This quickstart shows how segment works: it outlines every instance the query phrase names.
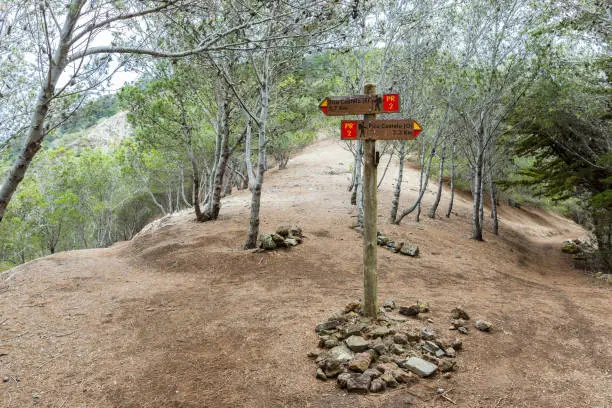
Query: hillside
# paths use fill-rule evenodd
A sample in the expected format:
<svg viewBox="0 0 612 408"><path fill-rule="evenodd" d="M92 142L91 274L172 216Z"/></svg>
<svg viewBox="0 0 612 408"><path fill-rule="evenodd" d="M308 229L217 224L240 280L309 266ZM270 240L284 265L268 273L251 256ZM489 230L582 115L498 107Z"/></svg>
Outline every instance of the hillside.
<svg viewBox="0 0 612 408"><path fill-rule="evenodd" d="M103 118L93 125L84 129L63 135L52 142L51 147L55 148L62 146L74 149L93 148L99 148L107 150L108 148L117 146L125 139L131 135L133 131L131 126L128 122L126 112L119 112L111 116Z"/></svg>
<svg viewBox="0 0 612 408"><path fill-rule="evenodd" d="M484 242L470 241L470 197L456 197L455 214L449 219L423 219L417 225L410 216L400 227L385 222L391 199L393 167L379 192L379 231L420 245L420 257L411 259L379 249L379 299L393 298L398 305L421 300L432 306L427 317L437 324L448 326L448 311L460 304L476 318L486 318L495 325L491 334L473 330L462 338L465 350L457 356L458 369L449 380L439 376L380 395L354 396L336 388L335 383L315 380L315 365L306 355L318 342L313 327L348 302L361 297L361 237L350 228L355 214L346 191L351 155L336 140L324 140L308 148L283 170L267 172L262 197L262 231L270 231L280 224L299 223L307 237L303 245L285 251L258 253L241 250L248 228L250 194L243 192L224 199L219 220L200 225L189 212L157 220L132 240L108 248L60 253L25 264L0 274L0 375L9 381L0 385L1 407L348 407L449 407L450 401L435 397L437 386L453 391L448 394L460 407L610 407L612 403L612 332L610 287L572 268L570 257L560 252L561 241L585 234L578 224L537 209L501 207L501 237L491 235L487 223ZM407 167L402 202L406 205L416 195L417 172ZM426 209L433 196L433 184L425 202ZM446 206L448 197L444 195L440 209Z"/></svg>

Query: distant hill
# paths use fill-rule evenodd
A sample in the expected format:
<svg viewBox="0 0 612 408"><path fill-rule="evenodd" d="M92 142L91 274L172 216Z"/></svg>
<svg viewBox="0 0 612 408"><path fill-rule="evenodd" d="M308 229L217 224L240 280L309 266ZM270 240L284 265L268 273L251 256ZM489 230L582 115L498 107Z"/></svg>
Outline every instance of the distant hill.
<svg viewBox="0 0 612 408"><path fill-rule="evenodd" d="M111 116L103 118L92 126L75 132L63 134L63 135L54 139L49 146L52 148L63 146L79 150L85 148L97 148L106 149L114 147L120 144L122 140L132 135L133 130L127 119L127 112L119 112Z"/></svg>

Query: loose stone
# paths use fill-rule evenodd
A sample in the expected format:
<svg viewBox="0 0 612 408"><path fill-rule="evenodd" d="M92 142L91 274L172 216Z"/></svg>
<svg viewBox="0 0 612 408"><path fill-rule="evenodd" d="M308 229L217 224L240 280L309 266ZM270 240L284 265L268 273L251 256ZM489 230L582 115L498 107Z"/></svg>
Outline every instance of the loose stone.
<svg viewBox="0 0 612 408"><path fill-rule="evenodd" d="M415 342L420 340L421 339L421 335L419 330L418 329L414 329L406 333L407 340L410 342Z"/></svg>
<svg viewBox="0 0 612 408"><path fill-rule="evenodd" d="M387 347L380 338L377 338L376 340L370 343L369 347L375 351L380 355L384 355L387 351Z"/></svg>
<svg viewBox="0 0 612 408"><path fill-rule="evenodd" d="M489 322L484 320L477 320L475 324L475 326L478 330L483 331L490 331L491 327L492 327L492 323Z"/></svg>
<svg viewBox="0 0 612 408"><path fill-rule="evenodd" d="M466 327L461 327L457 328L458 331L463 334L466 335L468 334L468 328Z"/></svg>
<svg viewBox="0 0 612 408"><path fill-rule="evenodd" d="M361 306L362 305L358 302L351 302L346 305L345 310L344 308L345 313L347 313L358 310Z"/></svg>
<svg viewBox="0 0 612 408"><path fill-rule="evenodd" d="M404 366L407 369L422 377L426 377L430 376L435 373L437 369L436 365L417 357L410 357L405 361Z"/></svg>
<svg viewBox="0 0 612 408"><path fill-rule="evenodd" d="M418 256L419 252L419 249L417 245L411 244L405 244L400 248L400 253L404 255L414 257Z"/></svg>
<svg viewBox="0 0 612 408"><path fill-rule="evenodd" d="M398 369L399 368L397 364L390 362L386 363L379 363L376 367L376 369L382 373L391 372Z"/></svg>
<svg viewBox="0 0 612 408"><path fill-rule="evenodd" d="M370 391L374 393L382 392L386 390L387 386L385 382L385 381L380 378L375 378L377 379L372 380L370 386Z"/></svg>
<svg viewBox="0 0 612 408"><path fill-rule="evenodd" d="M316 332L320 332L323 330L327 330L334 329L342 324L342 321L338 320L328 320L328 321L318 324L315 329Z"/></svg>
<svg viewBox="0 0 612 408"><path fill-rule="evenodd" d="M458 319L453 319L451 323L454 328L457 329L457 328L466 326L467 322L465 319L460 318Z"/></svg>
<svg viewBox="0 0 612 408"><path fill-rule="evenodd" d="M371 378L362 374L353 375L347 379L346 387L349 392L365 394L368 392L371 380Z"/></svg>
<svg viewBox="0 0 612 408"><path fill-rule="evenodd" d="M326 377L331 378L335 377L344 371L344 368L341 362L337 360L326 360L326 363L324 371Z"/></svg>
<svg viewBox="0 0 612 408"><path fill-rule="evenodd" d="M358 323L347 326L344 330L344 333L347 337L355 335L360 335L361 332L365 329L366 325L362 323Z"/></svg>
<svg viewBox="0 0 612 408"><path fill-rule="evenodd" d="M329 350L330 357L343 363L347 363L349 361L354 357L354 353L344 344L340 344L340 345L333 348Z"/></svg>
<svg viewBox="0 0 612 408"><path fill-rule="evenodd" d="M430 309L429 304L426 304L422 302L418 301L417 300L417 305L419 308L420 313L425 313L429 312Z"/></svg>
<svg viewBox="0 0 612 408"><path fill-rule="evenodd" d="M348 347L349 348L353 351L356 352L360 352L364 351L368 349L368 342L362 337L353 335L346 339L345 342Z"/></svg>
<svg viewBox="0 0 612 408"><path fill-rule="evenodd" d="M370 334L372 338L382 337L386 336L391 333L390 332L389 328L385 327L377 327L377 328L373 330Z"/></svg>
<svg viewBox="0 0 612 408"><path fill-rule="evenodd" d="M260 240L261 242L260 247L266 250L273 250L277 247L275 242L273 239L271 234L262 234L261 238L260 236Z"/></svg>
<svg viewBox="0 0 612 408"><path fill-rule="evenodd" d="M348 368L353 371L363 372L367 370L370 364L372 358L370 354L366 352L367 353L360 353L355 355L353 359L349 363Z"/></svg>
<svg viewBox="0 0 612 408"><path fill-rule="evenodd" d="M330 340L325 341L324 346L325 348L330 349L339 345L340 344L338 340L332 339L328 339Z"/></svg>
<svg viewBox="0 0 612 408"><path fill-rule="evenodd" d="M394 377L392 373L393 372L388 371L381 375L380 379L384 381L388 387L393 388L397 387L399 385L397 381Z"/></svg>
<svg viewBox="0 0 612 408"><path fill-rule="evenodd" d="M338 384L340 388L346 388L348 379L351 378L352 374L350 373L342 373L338 375L337 380Z"/></svg>
<svg viewBox="0 0 612 408"><path fill-rule="evenodd" d="M399 345L394 343L394 344L391 345L391 349L390 349L392 353L399 355L405 352L405 350Z"/></svg>
<svg viewBox="0 0 612 408"><path fill-rule="evenodd" d="M408 339L406 335L407 334L400 333L398 333L394 335L393 339L394 343L401 344L406 344L408 343Z"/></svg>
<svg viewBox="0 0 612 408"><path fill-rule="evenodd" d="M325 381L327 380L327 377L324 372L321 368L318 368L316 374L316 378L320 380Z"/></svg>
<svg viewBox="0 0 612 408"><path fill-rule="evenodd" d="M399 313L406 316L416 316L420 313L420 309L418 305L412 305L407 307L401 306L399 309Z"/></svg>
<svg viewBox="0 0 612 408"><path fill-rule="evenodd" d="M393 300L391 299L386 299L384 303L383 304L383 308L392 310L395 309L395 304Z"/></svg>
<svg viewBox="0 0 612 408"><path fill-rule="evenodd" d="M415 374L411 372L407 372L403 370L399 369L398 370L394 370L392 373L394 377L398 383L409 384L418 381L418 376Z"/></svg>
<svg viewBox="0 0 612 408"><path fill-rule="evenodd" d="M372 368L369 368L363 372L363 374L371 377L372 378L377 378L381 376L381 372L376 369Z"/></svg>
<svg viewBox="0 0 612 408"><path fill-rule="evenodd" d="M456 362L453 360L446 359L441 361L438 367L440 371L444 373L447 372L454 371L456 366Z"/></svg>
<svg viewBox="0 0 612 408"><path fill-rule="evenodd" d="M421 328L420 333L420 337L424 340L434 340L436 336L434 330L430 328Z"/></svg>
<svg viewBox="0 0 612 408"><path fill-rule="evenodd" d="M457 307L451 310L451 317L454 319L461 319L468 320L470 319L469 315L464 309L460 307Z"/></svg>

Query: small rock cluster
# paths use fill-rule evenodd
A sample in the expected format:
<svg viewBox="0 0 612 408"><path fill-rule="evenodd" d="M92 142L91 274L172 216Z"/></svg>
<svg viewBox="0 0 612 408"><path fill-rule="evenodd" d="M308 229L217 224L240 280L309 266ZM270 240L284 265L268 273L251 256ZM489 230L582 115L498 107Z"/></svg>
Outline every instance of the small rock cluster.
<svg viewBox="0 0 612 408"><path fill-rule="evenodd" d="M451 325L448 330L456 330L463 334L467 335L469 333L468 324L467 320L471 320L467 312L461 308L457 307L451 311ZM485 332L489 332L493 326L491 322L481 319L475 320L474 326L479 330Z"/></svg>
<svg viewBox="0 0 612 408"><path fill-rule="evenodd" d="M598 279L604 280L610 284L612 284L612 273L609 273L605 274L601 272L597 272L594 276Z"/></svg>
<svg viewBox="0 0 612 408"><path fill-rule="evenodd" d="M414 257L418 256L419 252L418 246L413 244L407 243L401 240L395 241L388 236L383 234L379 231L377 231L377 244L382 247L395 253L399 253L403 255ZM363 235L363 227L357 226L353 229Z"/></svg>
<svg viewBox="0 0 612 408"><path fill-rule="evenodd" d="M587 257L593 253L595 249L592 243L582 241L579 239L575 239L571 240L567 240L562 243L561 251L568 254L571 254L573 259L578 261L582 261L587 259Z"/></svg>
<svg viewBox="0 0 612 408"><path fill-rule="evenodd" d="M457 367L456 356L462 348L461 338L440 336L433 327L426 325L419 328L413 325L406 316L416 317L421 313L429 313L429 305L419 302L413 305L396 307L394 300L386 300L381 309L378 317L375 321L361 315L362 304L358 302L349 303L343 310L338 310L327 320L317 325L315 329L319 339L319 349L308 354L317 364L316 378L324 381L335 378L339 387L355 393L376 393L405 384L412 384L422 378L432 376L439 372L448 379ZM467 329L466 324L470 317L462 308L456 308L451 312L452 330ZM488 322L480 320L475 325L480 330L489 331L492 325ZM433 322L430 318L427 323Z"/></svg>
<svg viewBox="0 0 612 408"><path fill-rule="evenodd" d="M302 243L304 237L301 228L296 226L281 226L277 228L275 233L268 234L266 233L260 235L259 242L260 242L259 247L264 250L274 250L278 248L284 248L296 246Z"/></svg>

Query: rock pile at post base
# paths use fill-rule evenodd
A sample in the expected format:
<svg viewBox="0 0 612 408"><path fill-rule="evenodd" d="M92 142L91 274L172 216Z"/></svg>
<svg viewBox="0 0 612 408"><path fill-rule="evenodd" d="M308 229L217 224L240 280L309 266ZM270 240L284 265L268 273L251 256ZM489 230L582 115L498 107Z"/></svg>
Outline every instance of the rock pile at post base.
<svg viewBox="0 0 612 408"><path fill-rule="evenodd" d="M358 302L351 302L342 310L336 311L325 321L316 326L315 330L318 335L318 349L307 354L317 363L316 378L323 381L335 378L339 387L353 393L379 393L391 388L413 384L421 379L434 376L439 373L448 379L457 368L456 355L462 348L462 340L456 336L445 336L430 325L431 319L418 319L418 314L429 312L429 305L419 302L413 305L396 307L394 300L386 300L381 308L378 318L374 321L361 315L362 305ZM450 314L451 325L448 329L467 334L467 322L471 317L461 308L454 308ZM491 331L492 323L479 319L474 326L482 331ZM414 327L414 322L418 322L421 327Z"/></svg>
<svg viewBox="0 0 612 408"><path fill-rule="evenodd" d="M260 235L259 242L259 248L265 250L274 250L280 248L286 248L296 246L302 243L304 238L301 228L296 226L279 226L274 233L265 233Z"/></svg>
<svg viewBox="0 0 612 408"><path fill-rule="evenodd" d="M383 248L395 253L399 253L403 255L408 256L415 257L419 255L419 249L417 245L412 244L399 240L394 240L388 236L383 234L379 231L377 231L377 244ZM353 229L363 235L363 227L358 226Z"/></svg>

